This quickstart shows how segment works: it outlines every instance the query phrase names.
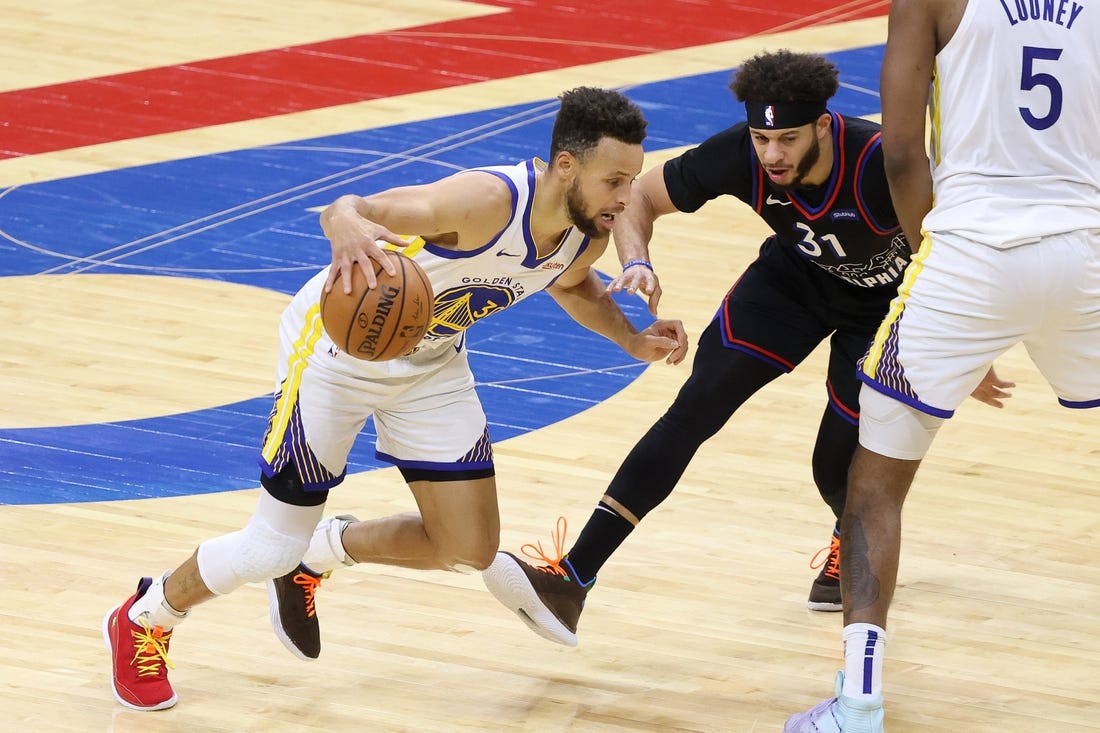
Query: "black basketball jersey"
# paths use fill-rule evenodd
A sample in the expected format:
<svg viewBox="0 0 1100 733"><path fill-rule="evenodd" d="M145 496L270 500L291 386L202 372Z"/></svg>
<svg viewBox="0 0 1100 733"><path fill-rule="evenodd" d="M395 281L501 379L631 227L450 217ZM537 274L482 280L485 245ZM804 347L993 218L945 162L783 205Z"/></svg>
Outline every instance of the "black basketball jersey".
<svg viewBox="0 0 1100 733"><path fill-rule="evenodd" d="M844 281L866 288L896 287L911 254L890 199L883 163L880 126L868 120L831 113L834 151L833 166L828 180L820 186L806 186L783 191L772 186L757 158L747 123L736 124L664 164L663 175L670 198L679 211L694 212L708 201L724 194L735 196L752 207L775 232L774 238L783 246L792 248L812 263Z"/></svg>

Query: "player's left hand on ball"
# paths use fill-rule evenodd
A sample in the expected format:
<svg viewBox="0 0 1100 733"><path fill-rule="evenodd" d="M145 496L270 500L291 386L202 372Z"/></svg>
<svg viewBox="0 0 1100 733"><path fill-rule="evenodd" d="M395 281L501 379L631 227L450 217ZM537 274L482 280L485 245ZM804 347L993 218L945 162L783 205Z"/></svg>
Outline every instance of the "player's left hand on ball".
<svg viewBox="0 0 1100 733"><path fill-rule="evenodd" d="M1007 390L1016 387L1015 383L1010 381L1001 379L996 373L992 365L979 385L971 394L973 398L988 405L998 408L1004 408L1003 400L1013 396Z"/></svg>
<svg viewBox="0 0 1100 733"><path fill-rule="evenodd" d="M679 364L686 356L688 349L686 333L680 320L676 319L659 319L638 334L641 346L631 354L641 360L651 362L663 358L669 364Z"/></svg>

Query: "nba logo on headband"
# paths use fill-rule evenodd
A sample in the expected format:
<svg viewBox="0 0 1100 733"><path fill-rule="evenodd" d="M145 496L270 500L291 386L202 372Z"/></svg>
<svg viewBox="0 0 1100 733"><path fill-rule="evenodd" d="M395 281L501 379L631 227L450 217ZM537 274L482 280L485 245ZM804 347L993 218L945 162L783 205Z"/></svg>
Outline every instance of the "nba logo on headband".
<svg viewBox="0 0 1100 733"><path fill-rule="evenodd" d="M758 129L782 129L798 127L813 123L826 112L825 101L797 102L776 101L766 102L749 100L745 102L746 118L750 127Z"/></svg>

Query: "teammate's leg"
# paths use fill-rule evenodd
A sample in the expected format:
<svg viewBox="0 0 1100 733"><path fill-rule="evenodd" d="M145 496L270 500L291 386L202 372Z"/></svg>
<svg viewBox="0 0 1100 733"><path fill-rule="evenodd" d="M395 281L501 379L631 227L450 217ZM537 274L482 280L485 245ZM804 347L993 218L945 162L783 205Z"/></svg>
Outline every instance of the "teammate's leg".
<svg viewBox="0 0 1100 733"><path fill-rule="evenodd" d="M928 238L921 249L921 267L907 272L905 284L859 368L865 382L860 393L859 444L851 465L842 521L841 580L844 596L844 670L838 674L835 696L806 712L791 717L783 729L789 733L810 733L832 725L841 729L882 730L882 678L887 614L896 584L900 552L902 506L920 464L941 424L980 382L990 366L1006 350L1025 337L1038 310L1027 291L1038 268L1032 262L1023 267L1016 263L1028 254L1026 247L998 251L943 234L937 236L934 248Z"/></svg>

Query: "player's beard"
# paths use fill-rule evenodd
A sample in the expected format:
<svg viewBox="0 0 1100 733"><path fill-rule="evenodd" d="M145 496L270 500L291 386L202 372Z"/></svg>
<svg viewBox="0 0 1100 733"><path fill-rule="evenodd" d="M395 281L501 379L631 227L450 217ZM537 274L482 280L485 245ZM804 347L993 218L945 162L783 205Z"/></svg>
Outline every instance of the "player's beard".
<svg viewBox="0 0 1100 733"><path fill-rule="evenodd" d="M567 213L575 228L589 238L600 238L606 233L600 229L597 218L588 216L585 210L584 199L581 191L579 179L575 179L566 194Z"/></svg>
<svg viewBox="0 0 1100 733"><path fill-rule="evenodd" d="M775 184L771 184L782 191L787 191L801 186L806 176L813 167L819 161L821 154L821 146L816 134L813 138L813 143L799 162L795 170L795 174L792 179L791 183L783 185Z"/></svg>

